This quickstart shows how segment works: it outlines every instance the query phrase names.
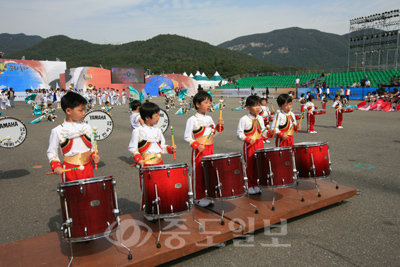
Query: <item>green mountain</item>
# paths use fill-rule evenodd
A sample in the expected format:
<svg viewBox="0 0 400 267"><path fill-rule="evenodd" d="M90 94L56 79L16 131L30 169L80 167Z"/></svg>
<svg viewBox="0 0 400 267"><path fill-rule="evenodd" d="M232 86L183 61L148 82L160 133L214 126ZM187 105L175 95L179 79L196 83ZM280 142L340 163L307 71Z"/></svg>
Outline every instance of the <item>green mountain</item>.
<svg viewBox="0 0 400 267"><path fill-rule="evenodd" d="M318 69L334 69L347 67L348 47L348 34L344 35L340 35L321 32L317 30L309 29L303 29L296 27L278 30L267 33L249 35L240 37L223 43L217 46L246 54L273 64L291 66L300 66L304 68L309 68L314 67Z"/></svg>
<svg viewBox="0 0 400 267"><path fill-rule="evenodd" d="M28 36L24 34L15 34L1 33L0 36L0 51L2 51L5 55L14 53L14 52L28 48L34 45L43 40L43 38L39 36L33 35L35 36Z"/></svg>
<svg viewBox="0 0 400 267"><path fill-rule="evenodd" d="M72 39L62 35L50 37L26 49L5 56L8 58L20 58L24 55L26 60L54 60L57 58L68 63L68 68L83 66L97 66L101 65L105 68L111 68L111 66L141 66L153 73L172 73L194 72L197 70L204 71L207 75L212 76L217 69L222 77L229 77L243 73L255 73L275 71L282 71L283 67L273 65L264 61L242 53L211 45L205 42L199 41L176 35L166 35L160 35L146 41L137 41L119 45L108 45L95 44L85 41Z"/></svg>

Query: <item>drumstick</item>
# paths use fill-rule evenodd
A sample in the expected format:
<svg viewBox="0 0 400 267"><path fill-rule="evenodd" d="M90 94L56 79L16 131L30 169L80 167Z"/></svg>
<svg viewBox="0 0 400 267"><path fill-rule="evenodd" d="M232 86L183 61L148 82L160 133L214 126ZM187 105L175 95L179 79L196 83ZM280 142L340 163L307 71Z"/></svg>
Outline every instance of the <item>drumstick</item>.
<svg viewBox="0 0 400 267"><path fill-rule="evenodd" d="M82 171L84 170L84 166L82 165L81 165L78 167L68 169L64 169L63 168L62 173L70 171L78 170L78 169ZM56 174L54 173L56 172L50 172L46 173L46 175Z"/></svg>
<svg viewBox="0 0 400 267"><path fill-rule="evenodd" d="M306 109L304 109L302 113L300 118L299 125L301 125L301 122L304 116L304 113Z"/></svg>
<svg viewBox="0 0 400 267"><path fill-rule="evenodd" d="M97 155L97 127L95 126L93 127L94 133L94 151L96 157ZM95 171L97 171L97 163L95 163Z"/></svg>
<svg viewBox="0 0 400 267"><path fill-rule="evenodd" d="M220 119L222 119L222 108L223 104L221 103L224 101L220 100ZM221 134L221 130L222 126L223 125L219 124L220 128L219 126L219 134Z"/></svg>
<svg viewBox="0 0 400 267"><path fill-rule="evenodd" d="M278 119L280 111L278 110L276 114L276 119L273 131L277 130L276 129Z"/></svg>
<svg viewBox="0 0 400 267"><path fill-rule="evenodd" d="M143 164L144 163L151 160L158 158L161 158L161 156L162 155L158 154L157 155L147 159L143 160ZM135 163L135 164L132 164L131 167L135 166L136 165L136 166L140 164Z"/></svg>
<svg viewBox="0 0 400 267"><path fill-rule="evenodd" d="M206 144L212 134L213 134L214 130L212 129L206 139L203 144L203 146L204 148ZM201 153L202 152L198 153L196 157L195 158L196 160L197 158Z"/></svg>
<svg viewBox="0 0 400 267"><path fill-rule="evenodd" d="M258 135L255 139L256 140L260 138L265 131L266 130L267 130L266 126L263 131L260 133ZM251 146L255 144L254 142L253 144L251 144L247 145L247 149L248 148Z"/></svg>
<svg viewBox="0 0 400 267"><path fill-rule="evenodd" d="M272 104L271 105L273 112L275 112L275 111Z"/></svg>
<svg viewBox="0 0 400 267"><path fill-rule="evenodd" d="M7 137L1 140L0 139L0 143L6 140L10 140L11 138L12 137L8 136Z"/></svg>
<svg viewBox="0 0 400 267"><path fill-rule="evenodd" d="M171 125L171 134L172 142L172 146L174 146L174 137L173 128ZM174 162L176 159L176 155L174 151L173 154Z"/></svg>

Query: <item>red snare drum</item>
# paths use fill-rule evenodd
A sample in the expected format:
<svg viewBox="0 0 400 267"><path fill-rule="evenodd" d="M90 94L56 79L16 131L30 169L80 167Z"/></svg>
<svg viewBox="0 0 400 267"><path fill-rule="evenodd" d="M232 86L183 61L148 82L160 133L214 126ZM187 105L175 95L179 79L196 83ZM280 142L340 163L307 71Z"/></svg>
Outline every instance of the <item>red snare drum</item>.
<svg viewBox="0 0 400 267"><path fill-rule="evenodd" d="M304 120L304 114L303 116L302 115L302 113L296 113L295 116L296 120L300 120L302 118L300 117L303 117L303 118Z"/></svg>
<svg viewBox="0 0 400 267"><path fill-rule="evenodd" d="M60 196L63 224L62 228L63 232L63 237L66 241L77 242L92 240L110 235L118 229L119 225L118 219L119 209L116 201L115 180L112 176L107 177L102 177L73 181L59 184L57 190Z"/></svg>
<svg viewBox="0 0 400 267"><path fill-rule="evenodd" d="M245 195L245 185L242 162L241 153L237 152L233 153L215 154L202 157L202 163L207 190L206 193L207 198L227 200L241 197Z"/></svg>
<svg viewBox="0 0 400 267"><path fill-rule="evenodd" d="M313 111L313 114L316 115L320 115L326 113L326 110L321 109L317 109Z"/></svg>
<svg viewBox="0 0 400 267"><path fill-rule="evenodd" d="M293 152L291 147L278 147L276 148L267 148L259 149L255 150L255 154L257 165L259 184L264 186L278 188L288 187L295 184L296 174L297 172L294 163L294 157Z"/></svg>
<svg viewBox="0 0 400 267"><path fill-rule="evenodd" d="M298 170L298 174L299 178L310 178L323 179L329 177L331 170L330 166L331 164L329 154L329 150L327 142L303 142L294 144L295 162Z"/></svg>
<svg viewBox="0 0 400 267"><path fill-rule="evenodd" d="M143 208L146 215L155 217L156 218L163 218L176 216L184 214L190 211L188 172L188 167L186 163L182 164L169 164L163 165L142 167L140 170L143 188L145 202ZM159 200L159 215L158 213L157 200Z"/></svg>
<svg viewBox="0 0 400 267"><path fill-rule="evenodd" d="M354 112L352 111L355 109L348 107L347 108L343 108L342 111L344 113Z"/></svg>

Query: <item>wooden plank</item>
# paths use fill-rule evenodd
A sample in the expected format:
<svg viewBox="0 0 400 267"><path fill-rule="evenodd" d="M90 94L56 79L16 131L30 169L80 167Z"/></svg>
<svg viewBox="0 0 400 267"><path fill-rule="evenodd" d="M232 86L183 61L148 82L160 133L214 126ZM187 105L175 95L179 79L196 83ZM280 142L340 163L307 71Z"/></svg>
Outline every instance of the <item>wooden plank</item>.
<svg viewBox="0 0 400 267"><path fill-rule="evenodd" d="M96 239L88 243L84 242L73 243L74 258L71 266L155 266L190 254L231 239L235 237L234 233L242 231L240 225L232 222L225 227L213 222L218 221L218 215L205 209L195 207L195 218L203 224L203 232L199 232L199 225L193 221L192 212L179 216L162 220L161 225L163 229L160 240L161 248L157 248L158 224L146 221L143 217L142 212L120 216L123 243L130 248L133 256L132 260L127 259L128 251L120 245L119 232L115 233L105 238ZM31 266L33 261L36 265L45 266L67 266L69 262L70 250L69 244L62 239L60 232L53 232L39 236L0 245L0 266Z"/></svg>
<svg viewBox="0 0 400 267"><path fill-rule="evenodd" d="M234 221L242 225L244 234L260 229L273 224L280 223L282 219L286 220L330 205L352 197L357 194L358 190L341 185L336 189L334 183L324 180L318 180L317 182L321 193L321 197L319 197L313 180L299 180L299 191L304 197L304 202L301 201L301 196L297 193L296 186L292 187L275 189L275 210L272 210L272 189L264 187L261 195L250 195L250 202L258 207L258 214L255 214L255 210L249 203L247 197L240 198L222 202L216 201L214 206L207 208L221 215L224 209L224 216L227 220Z"/></svg>
<svg viewBox="0 0 400 267"><path fill-rule="evenodd" d="M223 202L225 225L221 225L222 203L216 200L214 207L206 209L195 207L195 218L202 223L204 232L200 232L198 224L193 220L192 212L179 216L162 220L161 225L163 230L160 240L161 248L157 248L158 224L146 221L141 212L120 216L122 239L123 243L130 248L133 256L132 260L127 259L128 251L120 245L119 232L113 234L107 237L88 242L73 243L74 259L71 266L155 266L182 257L253 231L263 228L270 225L280 223L282 219L286 220L333 204L357 195L357 190L341 185L335 190L335 184L324 180L318 181L321 197L317 197L317 192L313 181L300 180L299 190L304 195L305 201L301 202L301 196L297 194L296 187L275 189L275 210L271 211L272 203L272 190L264 188L262 194L251 196L251 202L257 206L259 213L255 214L255 209L249 205L247 197L240 198ZM29 266L33 265L50 266L66 266L69 262L70 251L69 244L62 239L60 231L0 245L0 266Z"/></svg>

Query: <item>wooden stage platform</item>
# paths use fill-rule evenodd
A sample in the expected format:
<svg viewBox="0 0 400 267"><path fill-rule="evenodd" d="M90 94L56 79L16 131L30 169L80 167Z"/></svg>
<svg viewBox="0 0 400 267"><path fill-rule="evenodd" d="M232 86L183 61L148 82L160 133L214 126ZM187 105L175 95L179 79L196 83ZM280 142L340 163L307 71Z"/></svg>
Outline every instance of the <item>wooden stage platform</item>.
<svg viewBox="0 0 400 267"><path fill-rule="evenodd" d="M352 197L356 196L358 190L341 185L336 189L335 184L324 180L318 180L321 197L319 197L313 181L300 180L299 191L304 197L305 201L301 202L301 197L297 192L295 187L275 189L275 210L272 210L272 189L263 188L262 195L252 195L250 199L251 203L257 206L258 214L254 214L256 209L249 204L247 196L223 202L217 201L212 208L195 208L195 219L203 224L203 232L200 232L199 224L194 221L192 212L176 217L161 220L162 232L160 240L161 248L157 248L158 223L147 222L143 217L142 212L138 212L120 216L121 222L122 243L131 249L132 259L128 261L128 251L120 245L119 231L107 237L87 242L73 243L74 258L71 266L155 266L190 254L254 231L306 213L328 206ZM60 231L0 245L0 266L67 266L70 259L70 245L62 239ZM224 225L221 225L222 204L224 209Z"/></svg>

